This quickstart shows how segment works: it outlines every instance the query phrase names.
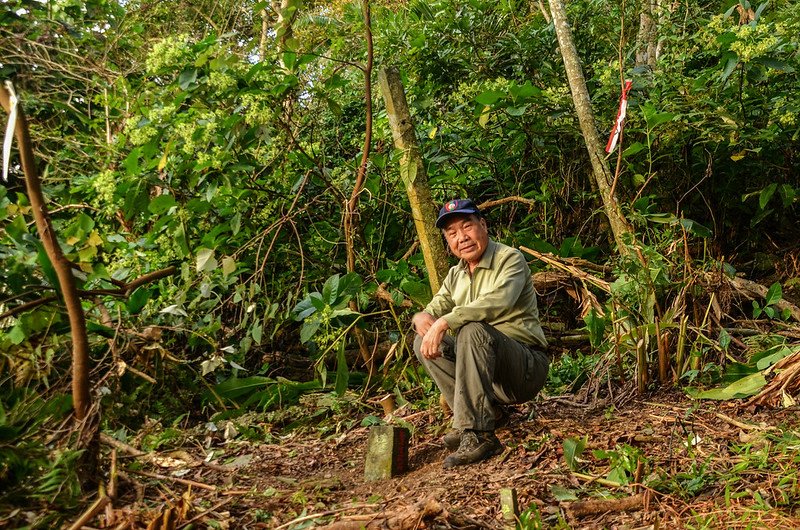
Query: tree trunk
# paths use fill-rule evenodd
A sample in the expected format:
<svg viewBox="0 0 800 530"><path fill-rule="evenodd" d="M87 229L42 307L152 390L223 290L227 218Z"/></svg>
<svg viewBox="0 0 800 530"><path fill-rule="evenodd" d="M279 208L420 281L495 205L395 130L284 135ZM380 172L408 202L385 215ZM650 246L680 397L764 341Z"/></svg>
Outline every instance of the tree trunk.
<svg viewBox="0 0 800 530"><path fill-rule="evenodd" d="M72 385L73 405L76 418L81 421L85 418L91 404L89 380L89 348L85 317L70 263L64 256L52 227L41 187L41 183L35 161L27 124L21 105L18 104L15 132L28 196L38 232L44 248L55 270L70 322L72 345ZM0 86L0 103L7 113L10 112L10 95L5 87Z"/></svg>
<svg viewBox="0 0 800 530"><path fill-rule="evenodd" d="M617 200L611 188L612 174L605 156L604 148L596 127L590 100L578 54L576 50L562 0L549 0L552 17L580 125L592 165L594 178L602 198L605 212L609 220L612 233L620 253L626 253L626 239L630 242L633 230L624 216Z"/></svg>
<svg viewBox="0 0 800 530"><path fill-rule="evenodd" d="M647 66L652 69L656 67L657 53L657 42L658 28L655 16L658 9L658 0L643 0L640 15L640 23L636 40L636 67Z"/></svg>
<svg viewBox="0 0 800 530"><path fill-rule="evenodd" d="M371 29L371 18L369 0L363 0L362 8L365 27L365 38L367 46L367 60L363 69L364 79L365 114L366 114L365 133L361 161L351 195L345 205L344 220L344 233L346 245L347 263L347 272L354 272L356 267L355 246L355 232L358 226L358 206L359 196L363 188L366 177L372 136L372 124L373 120L371 75L373 67L373 41ZM365 338L360 328L355 328L354 332L359 346L361 357L371 377L375 370L375 362L374 357L367 346ZM354 300L350 302L351 310L357 311L357 305Z"/></svg>
<svg viewBox="0 0 800 530"><path fill-rule="evenodd" d="M415 132L399 72L396 68L383 68L379 73L379 79L395 144L403 153L400 163L400 173L406 187L412 214L429 277L431 288L434 293L438 291L448 270L448 261L439 231L435 227L436 209L432 199L423 160L420 154Z"/></svg>
<svg viewBox="0 0 800 530"><path fill-rule="evenodd" d="M299 10L301 4L301 0L281 0L274 3L274 8L277 14L276 32L276 36L278 43L278 51L282 54L286 49L287 40L293 36L293 24ZM281 68L285 68L285 63L281 54L278 59Z"/></svg>
<svg viewBox="0 0 800 530"><path fill-rule="evenodd" d="M372 92L371 77L373 66L373 44L369 0L363 0L363 14L365 25L365 38L367 46L367 60L363 69L364 75L364 88L366 123L365 128L365 136L362 151L362 155L355 183L350 197L345 206L344 230L345 234L347 255L347 270L352 273L355 269L355 232L359 196L362 190L366 176L371 145L373 116L372 105Z"/></svg>

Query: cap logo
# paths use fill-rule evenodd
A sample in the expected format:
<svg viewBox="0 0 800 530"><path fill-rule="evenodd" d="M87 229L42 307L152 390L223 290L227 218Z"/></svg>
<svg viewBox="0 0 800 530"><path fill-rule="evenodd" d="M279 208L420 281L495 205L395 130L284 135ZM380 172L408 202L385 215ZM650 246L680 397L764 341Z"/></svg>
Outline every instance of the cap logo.
<svg viewBox="0 0 800 530"><path fill-rule="evenodd" d="M446 206L446 210L448 211L452 211L456 209L458 205L458 202L454 200L454 201L449 202Z"/></svg>

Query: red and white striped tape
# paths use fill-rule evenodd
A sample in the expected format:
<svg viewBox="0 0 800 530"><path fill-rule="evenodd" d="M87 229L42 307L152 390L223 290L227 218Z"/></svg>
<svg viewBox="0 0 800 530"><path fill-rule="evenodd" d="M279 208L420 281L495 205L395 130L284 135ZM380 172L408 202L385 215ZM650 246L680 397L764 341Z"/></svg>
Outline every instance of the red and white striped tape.
<svg viewBox="0 0 800 530"><path fill-rule="evenodd" d="M612 131L606 147L606 152L609 153L613 152L617 144L622 131L627 109L628 95L632 85L632 81L626 79L620 100L620 105L614 127Z"/></svg>

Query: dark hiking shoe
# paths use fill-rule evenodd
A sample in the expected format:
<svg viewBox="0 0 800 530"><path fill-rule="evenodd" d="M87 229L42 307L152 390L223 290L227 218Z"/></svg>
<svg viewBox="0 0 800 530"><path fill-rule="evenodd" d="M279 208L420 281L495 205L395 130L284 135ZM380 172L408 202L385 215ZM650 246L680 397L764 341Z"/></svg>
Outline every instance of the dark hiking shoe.
<svg viewBox="0 0 800 530"><path fill-rule="evenodd" d="M444 435L442 439L445 445L449 450L453 451L457 450L460 444L461 438L461 431L455 430L451 430Z"/></svg>
<svg viewBox="0 0 800 530"><path fill-rule="evenodd" d="M472 464L486 459L501 452L503 448L502 444L495 435L493 431L481 431L465 430L461 435L458 449L446 457L443 464L444 468L450 468L458 466Z"/></svg>
<svg viewBox="0 0 800 530"><path fill-rule="evenodd" d="M447 448L452 451L457 450L460 444L462 431L457 430L451 430L442 437L442 440ZM504 406L496 405L497 411L495 418L495 430L507 426L510 419L510 415L507 409Z"/></svg>

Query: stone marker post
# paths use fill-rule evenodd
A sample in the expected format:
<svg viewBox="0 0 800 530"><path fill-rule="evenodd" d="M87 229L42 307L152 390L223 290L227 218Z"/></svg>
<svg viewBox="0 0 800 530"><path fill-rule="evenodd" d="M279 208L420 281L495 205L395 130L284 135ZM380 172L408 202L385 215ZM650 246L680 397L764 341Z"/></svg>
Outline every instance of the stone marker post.
<svg viewBox="0 0 800 530"><path fill-rule="evenodd" d="M365 464L365 479L369 481L391 478L403 473L408 470L408 446L410 434L406 428L387 425L371 426Z"/></svg>

